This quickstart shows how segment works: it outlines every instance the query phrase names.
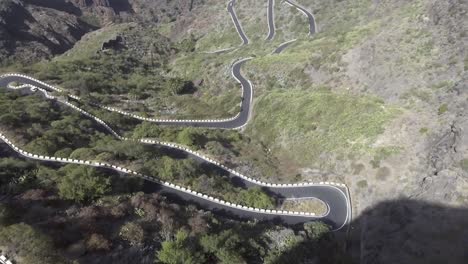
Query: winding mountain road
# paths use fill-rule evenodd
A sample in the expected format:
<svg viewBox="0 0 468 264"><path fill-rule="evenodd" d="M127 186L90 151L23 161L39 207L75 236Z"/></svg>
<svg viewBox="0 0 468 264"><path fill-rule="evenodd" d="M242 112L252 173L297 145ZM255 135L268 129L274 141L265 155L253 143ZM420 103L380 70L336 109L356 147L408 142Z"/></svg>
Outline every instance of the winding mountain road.
<svg viewBox="0 0 468 264"><path fill-rule="evenodd" d="M275 27L274 16L274 12L275 0L268 0L268 6L267 15L269 31L268 35L266 39L267 40L269 41L273 39L275 35Z"/></svg>
<svg viewBox="0 0 468 264"><path fill-rule="evenodd" d="M273 54L278 54L280 53L290 45L294 42L298 40L297 39L293 39L293 40L288 41L281 44L273 51Z"/></svg>
<svg viewBox="0 0 468 264"><path fill-rule="evenodd" d="M233 22L239 35L242 40L243 43L240 45L245 45L249 44L249 40L244 32L242 27L238 19L235 11L234 8L236 1L237 0L232 0L228 2L227 9L231 16Z"/></svg>
<svg viewBox="0 0 468 264"><path fill-rule="evenodd" d="M295 3L288 0L285 0L284 2L289 5L296 8L308 18L309 26L309 35L312 35L316 33L316 25L315 18L313 14L303 7Z"/></svg>
<svg viewBox="0 0 468 264"><path fill-rule="evenodd" d="M203 155L174 144L139 138L138 143L157 145L170 148L187 153L190 157L201 162L209 163L217 167L236 182L248 187L258 186L270 193L282 198L316 198L324 202L329 209L323 216L307 215L300 212L276 211L266 212L237 205L233 206L219 201L202 194L196 195L192 192L184 190L180 186L176 189L173 184L162 182L155 178L113 165L92 161L86 161L71 159L62 159L55 157L49 157L25 152L12 143L4 134L0 132L0 139L6 143L15 151L21 155L39 160L75 164L79 164L110 169L119 172L138 176L160 185L162 193L175 195L185 200L191 201L211 210L227 212L241 218L255 218L261 220L269 220L278 219L287 224L295 224L317 219L325 222L331 226L333 230L339 230L348 223L349 215L348 205L349 201L345 186L338 184L333 185L329 183L274 184L261 182L243 175ZM24 94L29 94L40 91L45 99L54 100L79 112L103 126L112 134L121 140L132 140L121 136L111 128L105 122L71 103L50 95L50 93L60 88L51 89L51 87L31 78L15 75L2 75L0 79L0 86L18 90ZM17 88L9 84L13 82L24 82L28 83Z"/></svg>
<svg viewBox="0 0 468 264"><path fill-rule="evenodd" d="M189 126L224 129L239 129L245 126L250 118L251 110L251 106L253 98L253 87L250 81L245 78L241 73L241 69L242 65L252 58L247 58L235 62L232 67L232 75L241 86L242 92L240 106L240 111L235 117L223 119L199 120L178 120L149 118L130 113L117 109L100 105L96 105L102 108L144 121L152 122L161 125L184 126ZM64 90L57 88L25 75L4 75L0 80L0 87L7 87L8 84L14 82L25 84L29 84L46 90L62 92ZM76 99L76 96L70 96Z"/></svg>
<svg viewBox="0 0 468 264"><path fill-rule="evenodd" d="M201 153L191 150L186 147L171 143L148 139L129 139L121 136L103 121L71 103L60 99L49 93L65 91L28 76L20 74L6 74L0 76L0 87L17 90L24 94L28 94L40 92L46 100L54 100L79 112L103 126L112 134L121 140L134 140L142 144L148 144L183 152L197 161L210 164L218 169L221 174L228 175L233 181L246 187L258 186L270 193L282 198L315 198L324 202L329 210L323 215L318 216L312 213L282 211L253 208L234 204L169 183L160 181L156 178L110 164L92 161L77 160L43 156L26 152L18 147L12 142L0 130L0 138L16 152L24 157L47 162L71 163L104 168L113 170L121 174L126 174L142 178L156 184L157 188L163 193L176 196L186 201L194 202L205 208L234 217L263 220L279 220L288 224L295 224L315 220L320 220L328 224L336 231L341 229L351 221L351 203L346 185L331 182L284 184L267 183L248 177ZM164 125L190 126L229 129L241 128L246 125L250 117L253 94L253 87L249 80L242 76L241 71L242 65L252 58L247 58L235 62L232 66L232 76L241 84L242 90L241 110L235 117L219 120L168 120L147 118L102 105L96 105L107 110L138 119ZM231 0L228 5L228 11L230 12L239 34L246 45L249 41L243 32L233 8L236 0ZM281 44L273 53L278 53L295 40ZM273 3L269 0L269 10L273 11ZM80 97L69 95L69 97L79 101ZM23 85L13 86L14 81ZM274 32L270 29L270 35L274 36ZM313 29L315 33L315 20ZM274 16L269 16L269 20Z"/></svg>

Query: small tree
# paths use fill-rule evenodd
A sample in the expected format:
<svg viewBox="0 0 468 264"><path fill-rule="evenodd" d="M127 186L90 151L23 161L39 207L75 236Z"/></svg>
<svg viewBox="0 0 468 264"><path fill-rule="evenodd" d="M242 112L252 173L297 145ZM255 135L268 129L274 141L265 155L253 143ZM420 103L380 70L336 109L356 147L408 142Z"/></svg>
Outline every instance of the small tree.
<svg viewBox="0 0 468 264"><path fill-rule="evenodd" d="M192 146L195 144L196 140L196 136L193 132L193 130L189 128L185 128L178 133L177 139L180 144L188 146Z"/></svg>
<svg viewBox="0 0 468 264"><path fill-rule="evenodd" d="M219 259L219 263L228 264L237 264L246 263L242 255L245 251L244 242L239 235L229 228L228 230L222 231L220 234L206 235L201 238L201 244L204 250L214 255Z"/></svg>
<svg viewBox="0 0 468 264"><path fill-rule="evenodd" d="M257 187L253 187L255 188L249 188L248 190L244 190L240 192L239 198L239 202L245 203L246 205L255 207L260 208L273 208L275 205L275 199L264 192L261 188Z"/></svg>
<svg viewBox="0 0 468 264"><path fill-rule="evenodd" d="M142 245L144 241L144 231L142 227L139 224L131 222L127 223L121 227L119 235L125 240L129 242L132 245Z"/></svg>
<svg viewBox="0 0 468 264"><path fill-rule="evenodd" d="M205 259L205 255L196 249L196 244L190 240L186 231L181 230L177 234L175 240L171 241L166 241L162 243L162 248L157 254L157 256L162 263L171 264L193 264L204 263Z"/></svg>
<svg viewBox="0 0 468 264"><path fill-rule="evenodd" d="M14 251L21 259L21 263L63 263L65 262L57 253L50 238L44 234L36 230L32 227L23 223L18 224L14 224L4 228L0 228L0 244L5 246L6 251Z"/></svg>
<svg viewBox="0 0 468 264"><path fill-rule="evenodd" d="M79 202L86 202L92 200L105 194L110 190L110 179L97 172L95 168L73 165L69 165L63 168L65 175L58 184L59 193L62 198L69 199Z"/></svg>
<svg viewBox="0 0 468 264"><path fill-rule="evenodd" d="M328 233L330 232L330 227L324 223L319 221L312 221L314 222L309 222L304 224L304 229L309 239L316 241L322 238Z"/></svg>

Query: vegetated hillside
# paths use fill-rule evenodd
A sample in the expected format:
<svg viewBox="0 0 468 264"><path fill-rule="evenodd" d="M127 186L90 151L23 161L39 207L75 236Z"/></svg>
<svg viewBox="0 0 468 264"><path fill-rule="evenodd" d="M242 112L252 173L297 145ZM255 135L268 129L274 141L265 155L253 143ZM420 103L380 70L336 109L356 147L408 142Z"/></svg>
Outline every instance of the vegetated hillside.
<svg viewBox="0 0 468 264"><path fill-rule="evenodd" d="M238 111L239 88L230 75L230 66L236 59L254 56L241 70L254 84L255 100L252 119L242 134L223 131L204 137L204 130L190 129L179 138L174 130L143 125L134 129L133 134L170 139L213 155L246 174L273 181L344 181L350 188L355 216L369 209L355 224L355 237L366 238L360 249L358 239L352 248L362 263L373 263L381 251L386 254L403 241L408 244L400 252L401 260L427 262L433 255L423 254L428 248L420 237L410 236L418 228L408 224L416 219L421 208L435 208L427 213L439 220L447 211L441 207L415 204L408 206L395 201L387 211L373 205L404 196L456 207L465 206L468 199L468 141L464 132L468 129L467 111L468 41L467 0L438 1L434 0L362 0L350 1L328 0L296 1L315 13L319 33L311 37L306 36L307 23L304 16L296 9L276 1L277 35L271 43L263 41L268 32L266 20L266 1L236 0L236 10L251 44L239 48L240 41L224 2L215 0L200 1L161 1L165 7L157 8L160 1L128 1L131 10L118 7L110 8L108 20L115 23L106 26L94 17L101 3L112 6L116 1L73 2L90 16L80 17L89 24L104 27L87 35L65 54L53 60L21 69L88 98L146 115L179 118L214 118L231 116ZM280 43L295 38L299 39L280 54L270 54ZM123 40L116 46L101 52L102 45L120 36ZM233 51L212 55L205 52L231 47ZM430 229L423 237L431 237Z"/></svg>
<svg viewBox="0 0 468 264"><path fill-rule="evenodd" d="M278 171L258 174L286 179L299 178L312 181L327 180L345 181L352 189L356 213L378 201L406 195L463 206L467 200L466 159L464 133L466 122L467 38L466 1L362 1L299 1L316 15L319 33L310 39L298 34L299 39L279 55L268 54L274 49L274 44L258 40L229 53L213 56L194 54L177 59L172 64L173 70L189 78L226 79L226 68L215 67L225 61L232 61L240 57L257 56L242 69L253 82L256 96L253 118L244 134L262 142L270 157L277 159ZM196 31L197 49L201 51L230 46L224 43L224 34L209 27L205 30L201 27ZM255 13L262 22L264 3L251 4L247 1L238 1L236 7L240 10L250 8L251 17L241 21L245 30L258 25ZM210 25L224 25L229 22L218 16L200 16L193 25L210 19ZM294 8L284 8L277 1L277 16L297 12ZM248 161L251 173L259 166ZM215 39L223 40L222 44L216 44ZM200 11L213 12L212 8ZM256 36L253 30L248 36ZM278 28L283 24L277 21ZM275 39L273 43L283 41Z"/></svg>
<svg viewBox="0 0 468 264"><path fill-rule="evenodd" d="M342 257L336 240L325 224L318 222L296 225L293 229L280 224L239 221L197 209L195 205L177 204L157 193L161 187L138 178L88 166L48 164L22 159L2 143L0 149L0 249L3 254L20 263L70 263L74 261L92 263L183 263L189 259L196 263L282 263L286 258L299 263L315 258L327 260L331 252L337 260ZM34 153L107 162L127 167L158 178L183 185L205 193L216 192L218 197L250 206L265 208L275 207L276 201L259 188L234 187L228 177L219 175L219 171L203 166L186 156L160 147L118 140L107 131L103 130L92 120L69 108L64 108L55 101L32 95L1 91L0 100L2 131L20 147ZM135 127L136 123L117 115L106 113L103 118L111 125L120 128ZM146 123L137 126L134 136L139 138L160 128ZM186 129L171 133L165 136L190 140L190 132ZM203 132L207 142L220 132L212 130Z"/></svg>

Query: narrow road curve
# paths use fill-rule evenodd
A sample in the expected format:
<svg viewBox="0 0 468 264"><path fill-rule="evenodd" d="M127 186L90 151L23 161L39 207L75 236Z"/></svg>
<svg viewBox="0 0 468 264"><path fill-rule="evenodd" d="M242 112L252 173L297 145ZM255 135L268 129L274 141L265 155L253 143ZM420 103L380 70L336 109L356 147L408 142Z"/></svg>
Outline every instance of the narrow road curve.
<svg viewBox="0 0 468 264"><path fill-rule="evenodd" d="M239 35L243 42L241 45L245 45L249 44L249 40L245 34L241 25L239 21L235 12L234 8L236 1L237 0L232 0L228 2L227 9L231 16L233 22Z"/></svg>
<svg viewBox="0 0 468 264"><path fill-rule="evenodd" d="M268 7L267 14L269 31L268 35L266 39L267 41L271 41L274 38L275 34L275 29L274 12L275 0L268 0Z"/></svg>
<svg viewBox="0 0 468 264"><path fill-rule="evenodd" d="M133 140L145 144L157 145L177 151L182 151L198 161L208 163L214 166L237 182L247 187L258 186L270 193L283 198L312 198L319 199L325 203L328 209L325 215L317 216L312 213L282 211L253 208L229 203L167 182L163 182L155 178L113 165L91 161L76 160L42 156L26 152L13 144L5 135L0 132L0 138L16 152L25 157L43 161L79 164L110 169L114 171L139 177L156 184L161 192L176 196L186 201L194 202L205 208L235 217L263 220L279 220L288 224L296 224L318 219L330 225L334 231L339 230L351 221L351 203L348 189L345 185L331 182L286 184L265 183L243 175L206 156L179 145L147 139L129 139L121 136L111 128L102 120L90 114L67 101L62 101L48 93L54 91L63 92L63 90L27 76L19 74L5 74L0 77L0 87L5 87L29 94L40 91L46 99L56 100L78 111L102 125L111 133L121 140ZM102 105L96 105L101 108L141 120L152 122L163 125L189 126L228 129L234 129L241 128L246 125L250 117L253 94L252 84L241 73L241 68L244 63L253 58L248 58L235 62L232 66L232 75L242 86L242 100L240 104L240 111L235 117L219 120L168 120L147 118ZM243 46L250 42L244 33L234 10L235 0L230 0L227 8L236 27L237 32L243 41ZM269 33L267 39L271 40L275 35L274 14L274 0L269 0L268 11ZM312 14L299 5L286 0L286 3L297 8L309 18L310 27L309 34L314 34L316 30L315 20ZM296 40L291 40L280 45L273 53L279 53ZM15 87L10 84L14 82L20 83L23 85ZM69 95L69 97L79 101L80 97Z"/></svg>
<svg viewBox="0 0 468 264"><path fill-rule="evenodd" d="M316 24L315 19L313 14L303 7L297 4L292 2L289 0L285 0L284 2L289 5L296 8L308 18L309 24L309 35L312 35L316 33Z"/></svg>
<svg viewBox="0 0 468 264"><path fill-rule="evenodd" d="M330 225L334 231L339 230L348 223L349 215L348 206L349 202L348 197L344 190L338 186L328 185L323 183L317 184L310 183L294 184L271 184L260 182L242 175L215 161L189 150L185 148L179 148L172 144L150 140L139 139L137 141L141 143L173 148L185 151L193 158L213 164L228 173L231 178L236 178L237 182L241 182L247 187L258 186L269 192L281 197L288 198L315 198L323 201L329 210L322 216L317 216L314 214L307 214L300 212L294 212L270 210L265 210L236 205L229 206L227 202L223 202L218 199L194 192L183 187L177 186L166 182L162 182L155 178L143 175L137 172L109 164L92 161L87 161L44 156L25 152L12 143L4 134L0 132L0 139L6 143L15 151L23 156L39 160L65 163L78 164L107 168L119 172L137 176L153 182L160 185L162 193L173 194L185 200L196 202L205 208L217 211L217 210L228 211L241 218L254 218L262 220L270 220L280 218L284 223L291 224L295 224L307 221L319 219ZM54 100L67 106L81 113L103 126L115 136L121 140L132 140L119 135L103 121L82 109L66 101L63 101L49 94L49 89L44 89L31 84L27 85L22 85L16 88L11 86L9 81L6 87L12 89L19 90L24 94L30 94L37 91L41 92L45 99ZM0 80L6 80L5 76L0 76ZM0 86L4 85L5 81L1 81Z"/></svg>
<svg viewBox="0 0 468 264"><path fill-rule="evenodd" d="M202 52L200 53L209 54L219 54L230 51L235 50L235 48L225 48L223 49L216 50L212 51L208 51Z"/></svg>
<svg viewBox="0 0 468 264"><path fill-rule="evenodd" d="M239 129L243 127L247 124L250 117L252 100L253 100L253 87L250 81L241 75L241 67L252 58L247 58L235 62L232 67L232 76L241 84L242 92L240 107L240 111L235 117L224 119L202 120L172 120L148 118L140 116L102 105L96 105L101 108L102 108L144 121L152 122L163 125L184 126L204 127L208 128L231 129ZM0 87L6 87L10 83L15 82L32 85L46 90L63 91L62 89L51 86L28 76L16 74L18 75L4 75L0 77ZM75 99L78 97L70 96Z"/></svg>
<svg viewBox="0 0 468 264"><path fill-rule="evenodd" d="M288 41L281 44L273 51L273 54L278 54L280 53L286 48L294 42L298 40L297 39L293 39L293 40Z"/></svg>

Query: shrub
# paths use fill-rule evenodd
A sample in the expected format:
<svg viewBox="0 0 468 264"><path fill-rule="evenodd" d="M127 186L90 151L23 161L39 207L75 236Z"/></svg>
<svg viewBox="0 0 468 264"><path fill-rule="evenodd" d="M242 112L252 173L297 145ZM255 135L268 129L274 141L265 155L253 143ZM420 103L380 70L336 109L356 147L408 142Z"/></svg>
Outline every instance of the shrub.
<svg viewBox="0 0 468 264"><path fill-rule="evenodd" d="M258 208L273 208L275 205L275 199L264 192L261 188L257 187L253 187L255 188L249 188L248 190L244 190L240 192L238 202L241 203L245 204L248 206L250 206Z"/></svg>
<svg viewBox="0 0 468 264"><path fill-rule="evenodd" d="M19 160L12 158L2 158L4 159L0 159L0 183L1 183L12 177L17 177L21 176L26 173L28 173L32 170L34 169L34 164L29 162Z"/></svg>
<svg viewBox="0 0 468 264"><path fill-rule="evenodd" d="M441 115L448 111L448 105L446 104L442 104L438 109L438 115Z"/></svg>
<svg viewBox="0 0 468 264"><path fill-rule="evenodd" d="M366 180L362 180L358 182L357 181L357 186L360 188L365 188L369 185L368 184Z"/></svg>
<svg viewBox="0 0 468 264"><path fill-rule="evenodd" d="M106 194L110 188L110 180L102 175L103 174L97 172L95 168L72 165L68 165L61 171L66 173L65 175L58 184L59 193L62 198L69 199L79 202L87 202Z"/></svg>
<svg viewBox="0 0 468 264"><path fill-rule="evenodd" d="M78 149L77 149L70 154L70 158L75 159L91 160L92 159L95 157L95 153L94 150L87 148L80 148Z"/></svg>
<svg viewBox="0 0 468 264"><path fill-rule="evenodd" d="M462 159L460 162L460 167L466 172L468 172L468 159Z"/></svg>
<svg viewBox="0 0 468 264"><path fill-rule="evenodd" d="M204 254L197 250L195 242L190 240L187 232L182 230L177 233L175 240L171 241L166 241L162 243L162 248L157 254L157 256L162 263L171 264L192 264L205 263L205 259Z"/></svg>
<svg viewBox="0 0 468 264"><path fill-rule="evenodd" d="M119 234L124 240L128 241L131 245L138 246L142 245L144 241L144 231L142 227L139 224L131 222L128 222L122 226Z"/></svg>
<svg viewBox="0 0 468 264"><path fill-rule="evenodd" d="M231 263L235 264L240 263L246 263L242 255L245 251L244 242L238 234L233 232L233 230L229 229L221 232L220 234L206 235L201 238L200 242L205 252L208 252L215 255L219 259L219 263Z"/></svg>
<svg viewBox="0 0 468 264"><path fill-rule="evenodd" d="M305 223L304 225L304 229L309 239L314 240L312 241L317 241L322 238L325 237L326 234L330 232L330 227L324 223L319 221L312 221L314 222Z"/></svg>
<svg viewBox="0 0 468 264"><path fill-rule="evenodd" d="M4 228L0 228L0 244L6 246L8 251L15 251L21 258L21 263L28 263L32 264L39 263L64 263L63 259L60 258L53 246L52 240L47 236L39 232L28 225L23 223L15 224Z"/></svg>
<svg viewBox="0 0 468 264"><path fill-rule="evenodd" d="M111 245L111 244L103 235L95 233L93 233L88 239L86 242L86 245L89 250L94 251L107 251L110 249Z"/></svg>

